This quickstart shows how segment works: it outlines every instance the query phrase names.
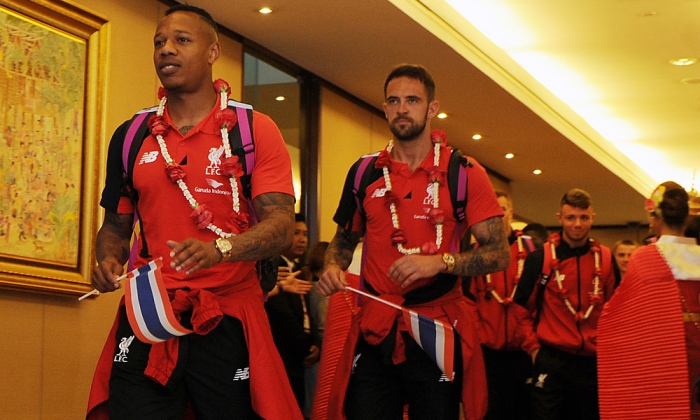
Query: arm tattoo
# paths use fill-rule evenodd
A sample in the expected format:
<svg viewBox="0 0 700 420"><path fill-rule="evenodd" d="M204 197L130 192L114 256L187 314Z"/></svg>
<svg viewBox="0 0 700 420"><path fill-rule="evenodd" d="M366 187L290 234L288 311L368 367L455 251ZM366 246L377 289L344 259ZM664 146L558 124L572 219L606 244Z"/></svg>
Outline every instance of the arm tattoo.
<svg viewBox="0 0 700 420"><path fill-rule="evenodd" d="M294 197L288 194L280 193L265 193L252 200L254 209L260 222L243 233L230 239L233 245L232 256L228 261L254 261L279 255L291 246L294 233Z"/></svg>
<svg viewBox="0 0 700 420"><path fill-rule="evenodd" d="M130 241L132 234L133 214L119 214L108 211L105 214L104 222L97 235L96 242L96 258L99 263L108 257L112 257L118 260L121 264L125 264L128 259L129 253Z"/></svg>
<svg viewBox="0 0 700 420"><path fill-rule="evenodd" d="M479 244L475 249L457 254L455 268L453 272L455 274L465 276L474 276L483 275L507 269L510 262L510 250L507 240L503 223L501 217L492 217L474 225L470 229Z"/></svg>
<svg viewBox="0 0 700 420"><path fill-rule="evenodd" d="M347 269L351 263L354 251L361 237L360 233L349 231L339 226L333 239L329 245L324 258L324 266L337 265L343 270Z"/></svg>
<svg viewBox="0 0 700 420"><path fill-rule="evenodd" d="M186 136L189 131L193 128L194 128L194 125L186 125L188 126L183 126L178 129L183 136Z"/></svg>

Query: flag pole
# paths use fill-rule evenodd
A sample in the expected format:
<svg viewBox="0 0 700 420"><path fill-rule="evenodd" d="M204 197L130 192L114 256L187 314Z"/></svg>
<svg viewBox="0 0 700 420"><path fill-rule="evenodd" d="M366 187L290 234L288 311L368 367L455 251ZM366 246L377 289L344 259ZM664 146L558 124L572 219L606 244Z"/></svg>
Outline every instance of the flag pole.
<svg viewBox="0 0 700 420"><path fill-rule="evenodd" d="M93 289L93 290L78 298L80 299L77 300L81 301L86 298L92 295L99 294L99 292L97 289ZM127 277L129 273L138 271L138 268L137 268L128 273L122 275L115 279L118 282L122 280ZM164 258L160 257L158 258L151 261L151 262L156 260L158 259L162 260Z"/></svg>
<svg viewBox="0 0 700 420"><path fill-rule="evenodd" d="M373 295L346 285L346 289L367 297L383 303L395 308L399 310L403 310L403 307L392 302L385 300Z"/></svg>
<svg viewBox="0 0 700 420"><path fill-rule="evenodd" d="M93 289L93 290L85 294L78 298L79 301L81 301L86 298L92 295L99 294L99 292L97 289ZM122 280L127 277L128 273L116 278L117 283L118 282Z"/></svg>

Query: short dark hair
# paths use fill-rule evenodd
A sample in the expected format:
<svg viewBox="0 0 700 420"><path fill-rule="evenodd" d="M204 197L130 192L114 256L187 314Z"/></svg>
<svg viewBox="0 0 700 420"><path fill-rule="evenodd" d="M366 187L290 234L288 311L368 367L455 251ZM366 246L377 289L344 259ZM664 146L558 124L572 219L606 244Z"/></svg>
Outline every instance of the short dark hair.
<svg viewBox="0 0 700 420"><path fill-rule="evenodd" d="M419 65L403 64L394 68L385 80L384 89L384 95L386 98L387 86L391 80L401 77L406 77L418 80L425 86L428 94L428 101L431 102L435 99L435 83L432 77L424 67Z"/></svg>
<svg viewBox="0 0 700 420"><path fill-rule="evenodd" d="M186 4L178 4L166 10L164 16L167 16L175 12L181 11L184 12L188 12L196 14L209 25L214 29L215 33L219 34L218 33L218 29L216 24L214 20L210 14L205 10L201 8L194 6Z"/></svg>
<svg viewBox="0 0 700 420"><path fill-rule="evenodd" d="M661 212L661 216L664 223L670 227L680 227L684 226L689 214L689 196L685 189L680 185L672 181L667 181L659 185L665 187L663 198L658 207Z"/></svg>
<svg viewBox="0 0 700 420"><path fill-rule="evenodd" d="M592 204L592 199L590 195L585 191L581 189L575 188L565 193L560 202L560 206L569 205L576 208L583 209L588 209Z"/></svg>
<svg viewBox="0 0 700 420"><path fill-rule="evenodd" d="M304 222L305 224L305 217L304 215L300 213L296 213L295 216L295 222Z"/></svg>

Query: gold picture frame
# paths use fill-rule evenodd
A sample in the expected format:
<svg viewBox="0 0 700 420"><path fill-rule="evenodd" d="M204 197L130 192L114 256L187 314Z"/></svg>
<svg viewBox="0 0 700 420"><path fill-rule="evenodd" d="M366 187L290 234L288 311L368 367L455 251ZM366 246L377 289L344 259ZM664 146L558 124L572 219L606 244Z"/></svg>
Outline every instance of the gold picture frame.
<svg viewBox="0 0 700 420"><path fill-rule="evenodd" d="M57 0L0 0L0 287L50 293L82 294L92 289L90 282L94 261L94 239L96 235L102 128L104 117L106 55L108 39L105 19L73 4Z"/></svg>

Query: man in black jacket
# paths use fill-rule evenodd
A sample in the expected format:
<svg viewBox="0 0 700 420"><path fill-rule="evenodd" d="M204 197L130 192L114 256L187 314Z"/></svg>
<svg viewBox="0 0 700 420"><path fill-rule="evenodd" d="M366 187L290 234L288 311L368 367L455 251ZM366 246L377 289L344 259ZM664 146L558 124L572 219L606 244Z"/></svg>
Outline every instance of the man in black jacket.
<svg viewBox="0 0 700 420"><path fill-rule="evenodd" d="M312 321L309 314L310 305L308 292L311 287L310 282L299 280L301 266L298 261L305 254L308 244L308 229L302 215L297 214L295 218L295 231L292 247L280 256L278 260L278 285L266 302L265 307L271 327L273 338L284 364L291 385L300 408L304 409L305 392L304 375L305 366L312 364L320 358L320 344L314 331L316 326Z"/></svg>

